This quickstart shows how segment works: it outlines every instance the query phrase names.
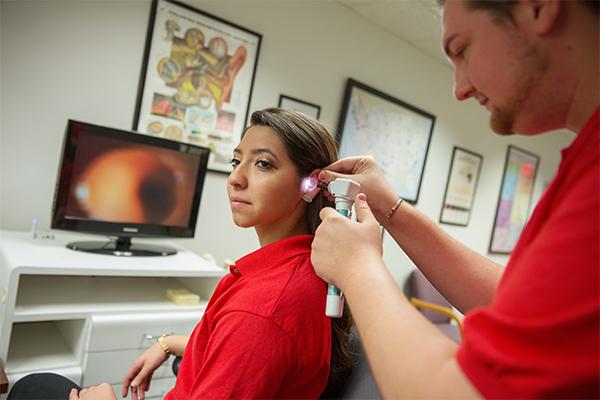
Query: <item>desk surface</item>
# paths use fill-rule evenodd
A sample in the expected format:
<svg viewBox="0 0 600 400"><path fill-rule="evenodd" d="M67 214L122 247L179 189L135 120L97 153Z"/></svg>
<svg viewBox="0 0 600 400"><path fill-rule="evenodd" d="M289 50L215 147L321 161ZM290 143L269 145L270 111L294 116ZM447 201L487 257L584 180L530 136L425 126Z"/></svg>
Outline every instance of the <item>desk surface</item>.
<svg viewBox="0 0 600 400"><path fill-rule="evenodd" d="M66 234L57 234L54 239L33 238L30 233L9 231L0 231L0 252L6 263L5 268L20 268L22 273L28 273L34 266L37 273L45 273L69 275L87 274L93 271L94 275L109 276L164 276L167 270L169 276L211 276L218 277L224 275L224 270L197 255L174 244L178 251L176 255L157 257L119 257L108 255L102 255L71 250L66 248L66 244L72 241L89 239L89 236L85 237ZM150 240L139 239L142 242Z"/></svg>

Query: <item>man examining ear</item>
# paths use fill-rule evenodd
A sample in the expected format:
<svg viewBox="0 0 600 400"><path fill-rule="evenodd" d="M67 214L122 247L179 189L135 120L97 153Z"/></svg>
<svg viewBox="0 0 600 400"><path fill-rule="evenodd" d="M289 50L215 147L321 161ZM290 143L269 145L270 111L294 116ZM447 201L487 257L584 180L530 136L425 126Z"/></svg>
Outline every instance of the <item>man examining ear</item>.
<svg viewBox="0 0 600 400"><path fill-rule="evenodd" d="M323 222L315 234L311 259L319 276L344 291L378 386L385 398L600 398L600 174L599 163L600 17L598 0L446 0L443 4L443 47L455 70L455 97L460 101L473 98L489 111L491 128L499 134L536 135L564 127L578 134L574 141L564 152L555 178L539 202L505 268L462 245L416 209L399 200L372 157L353 157L340 160L321 171L318 179L326 183L338 177L351 178L362 185L355 204L358 221L349 221L328 208L321 211ZM378 224L382 224L407 255L451 304L466 314L462 344L456 345L415 311L384 266Z"/></svg>

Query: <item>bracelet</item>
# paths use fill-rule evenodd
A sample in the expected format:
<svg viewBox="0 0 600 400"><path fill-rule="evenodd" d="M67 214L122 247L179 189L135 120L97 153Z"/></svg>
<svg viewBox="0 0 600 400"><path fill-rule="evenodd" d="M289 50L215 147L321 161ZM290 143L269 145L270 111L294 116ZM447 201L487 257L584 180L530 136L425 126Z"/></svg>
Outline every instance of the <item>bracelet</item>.
<svg viewBox="0 0 600 400"><path fill-rule="evenodd" d="M399 197L396 201L392 207L386 214L386 218L388 218L389 219L400 206L404 200L403 199Z"/></svg>
<svg viewBox="0 0 600 400"><path fill-rule="evenodd" d="M166 342L165 343L165 338L168 336L170 336L170 334L162 334L157 340L158 343L162 350L168 355L172 354L171 353L170 349Z"/></svg>

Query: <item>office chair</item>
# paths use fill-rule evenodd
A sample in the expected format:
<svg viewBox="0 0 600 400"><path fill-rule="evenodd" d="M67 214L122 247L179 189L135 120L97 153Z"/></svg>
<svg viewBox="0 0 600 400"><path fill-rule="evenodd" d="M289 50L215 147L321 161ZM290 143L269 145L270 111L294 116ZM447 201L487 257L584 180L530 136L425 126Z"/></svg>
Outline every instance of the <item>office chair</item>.
<svg viewBox="0 0 600 400"><path fill-rule="evenodd" d="M453 310L451 305L433 286L417 268L410 273L405 286L404 291L407 296L413 305L421 310L421 313L449 337L460 344L462 333L462 323L457 313Z"/></svg>

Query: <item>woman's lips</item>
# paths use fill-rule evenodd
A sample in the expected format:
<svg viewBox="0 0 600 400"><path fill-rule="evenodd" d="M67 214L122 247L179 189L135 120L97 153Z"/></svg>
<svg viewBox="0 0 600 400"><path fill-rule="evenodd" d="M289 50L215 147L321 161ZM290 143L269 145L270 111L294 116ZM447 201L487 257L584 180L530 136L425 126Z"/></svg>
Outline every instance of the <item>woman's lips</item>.
<svg viewBox="0 0 600 400"><path fill-rule="evenodd" d="M232 207L239 207L247 205L250 205L251 203L238 197L233 197L231 198L230 199L230 203Z"/></svg>

